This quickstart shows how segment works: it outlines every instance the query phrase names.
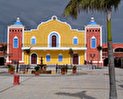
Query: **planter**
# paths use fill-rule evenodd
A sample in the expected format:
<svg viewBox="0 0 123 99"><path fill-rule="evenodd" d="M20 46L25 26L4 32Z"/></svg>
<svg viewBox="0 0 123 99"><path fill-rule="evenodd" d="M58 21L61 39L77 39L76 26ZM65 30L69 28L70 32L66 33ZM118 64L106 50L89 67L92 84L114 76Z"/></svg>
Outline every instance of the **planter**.
<svg viewBox="0 0 123 99"><path fill-rule="evenodd" d="M15 70L15 67L11 65L8 65L8 73L13 74L14 74Z"/></svg>
<svg viewBox="0 0 123 99"><path fill-rule="evenodd" d="M8 72L11 74L14 74L14 71L9 70Z"/></svg>
<svg viewBox="0 0 123 99"><path fill-rule="evenodd" d="M73 72L72 70L73 74L76 74L77 72L76 68L75 71L73 68Z"/></svg>
<svg viewBox="0 0 123 99"><path fill-rule="evenodd" d="M35 74L35 71L33 70L32 69L31 74Z"/></svg>
<svg viewBox="0 0 123 99"><path fill-rule="evenodd" d="M61 71L61 74L64 75L65 75L65 71Z"/></svg>
<svg viewBox="0 0 123 99"><path fill-rule="evenodd" d="M35 75L38 76L39 76L40 72L40 68L41 67L37 66L33 69L35 69Z"/></svg>
<svg viewBox="0 0 123 99"><path fill-rule="evenodd" d="M76 74L77 72L77 67L75 66L73 66L72 70L73 74Z"/></svg>
<svg viewBox="0 0 123 99"><path fill-rule="evenodd" d="M67 73L67 69L65 65L64 65L62 66L61 67L61 74L63 75Z"/></svg>
<svg viewBox="0 0 123 99"><path fill-rule="evenodd" d="M61 74L64 75L65 75L66 71L66 70L62 68L61 70Z"/></svg>
<svg viewBox="0 0 123 99"><path fill-rule="evenodd" d="M40 73L36 71L35 74L35 76L39 76Z"/></svg>

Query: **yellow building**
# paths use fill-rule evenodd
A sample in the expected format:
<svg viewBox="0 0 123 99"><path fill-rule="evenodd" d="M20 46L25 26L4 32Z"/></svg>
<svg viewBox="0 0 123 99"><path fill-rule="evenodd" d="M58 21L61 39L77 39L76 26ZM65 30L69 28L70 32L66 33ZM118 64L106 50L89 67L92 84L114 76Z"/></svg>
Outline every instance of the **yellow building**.
<svg viewBox="0 0 123 99"><path fill-rule="evenodd" d="M79 64L84 64L86 46L85 41L86 41L85 38L84 30L82 31L76 29L72 29L70 25L68 23L58 20L56 16L53 16L51 19L38 25L37 29L33 29L28 31L24 31L23 35L22 36L23 42L22 40L23 46L22 45L23 54L24 64L40 64L41 62L41 56L43 60L43 63L48 65L61 64L76 64L81 65Z"/></svg>

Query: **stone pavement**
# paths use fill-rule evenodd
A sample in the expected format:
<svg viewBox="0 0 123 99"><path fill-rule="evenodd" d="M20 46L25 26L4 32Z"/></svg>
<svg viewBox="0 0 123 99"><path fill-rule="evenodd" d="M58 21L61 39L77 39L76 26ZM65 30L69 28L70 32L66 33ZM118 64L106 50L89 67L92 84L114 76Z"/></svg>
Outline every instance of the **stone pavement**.
<svg viewBox="0 0 123 99"><path fill-rule="evenodd" d="M30 75L25 75L21 74L20 77L21 84L19 85L14 86L13 83L13 78L12 74L11 76L9 75L0 73L0 99L108 99L109 93L109 89L108 68L104 68L102 69L85 69L79 70L79 73L75 75L69 74L65 75L55 74L50 75L48 74L38 76ZM120 69L116 68L116 79L118 94L118 99L123 99L123 69Z"/></svg>

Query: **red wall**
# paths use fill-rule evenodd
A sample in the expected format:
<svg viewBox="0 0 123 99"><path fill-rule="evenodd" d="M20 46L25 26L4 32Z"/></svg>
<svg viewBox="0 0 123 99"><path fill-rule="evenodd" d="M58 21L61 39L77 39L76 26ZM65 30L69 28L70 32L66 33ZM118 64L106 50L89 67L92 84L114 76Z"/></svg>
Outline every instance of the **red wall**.
<svg viewBox="0 0 123 99"><path fill-rule="evenodd" d="M100 28L87 28L86 31L86 43L87 47L86 56L86 61L92 61L90 60L95 61L99 61L100 57L99 50L98 52L97 47L95 48L91 48L91 38L94 36L96 39L96 44L97 46L100 45ZM95 55L93 58L89 55L92 54L92 56Z"/></svg>
<svg viewBox="0 0 123 99"><path fill-rule="evenodd" d="M21 50L22 46L22 29L20 28L10 28L9 31L9 55L10 53L9 62L10 60L14 60L19 61L17 60L22 61L22 48ZM13 48L13 39L15 36L18 37L18 48Z"/></svg>

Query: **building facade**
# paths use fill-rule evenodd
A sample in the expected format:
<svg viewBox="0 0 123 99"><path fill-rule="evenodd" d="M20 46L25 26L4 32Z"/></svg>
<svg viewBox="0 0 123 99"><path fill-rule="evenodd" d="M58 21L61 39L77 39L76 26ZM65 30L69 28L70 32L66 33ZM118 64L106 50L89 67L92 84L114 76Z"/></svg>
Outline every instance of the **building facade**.
<svg viewBox="0 0 123 99"><path fill-rule="evenodd" d="M114 60L115 66L115 67L119 67L123 68L123 43L113 43L112 47L113 47ZM102 56L103 62L104 64L102 65L107 66L108 66L108 48L106 43L103 43L102 48L103 46L102 53L103 51Z"/></svg>
<svg viewBox="0 0 123 99"><path fill-rule="evenodd" d="M45 22L40 22L42 23L38 25L37 29L25 30L19 18L17 18L16 23L15 21L14 25L8 26L7 46L7 53L9 54L7 57L7 63L18 62L21 64L28 64L32 65L39 64L41 63L41 59L43 59L43 63L48 65L61 64L76 64L80 65L84 64L85 60L87 61L91 61L95 64L100 63L98 64L103 64L102 57L102 52L97 49L98 46L102 46L102 26L98 25L95 21L93 17L91 18L90 22L86 25L84 30L82 30L72 29L70 25L68 23L60 21L56 16L53 16L52 18Z"/></svg>
<svg viewBox="0 0 123 99"><path fill-rule="evenodd" d="M102 65L103 61L102 63L102 49L101 51L102 43L102 26L101 26L95 22L94 18L92 16L91 20L88 25L85 26L85 30L86 40L86 47L87 47L85 60L88 62L90 61L94 63L92 64L97 64L100 65L98 64Z"/></svg>
<svg viewBox="0 0 123 99"><path fill-rule="evenodd" d="M3 66L5 62L7 54L6 53L7 47L6 43L0 43L0 66Z"/></svg>
<svg viewBox="0 0 123 99"><path fill-rule="evenodd" d="M22 45L23 47L22 43L23 45L24 31L24 27L20 21L20 20L18 17L16 21L13 25L9 26L8 27L7 42L7 55L8 53L7 58L7 63L14 63L19 62L20 63L24 63L23 56Z"/></svg>

